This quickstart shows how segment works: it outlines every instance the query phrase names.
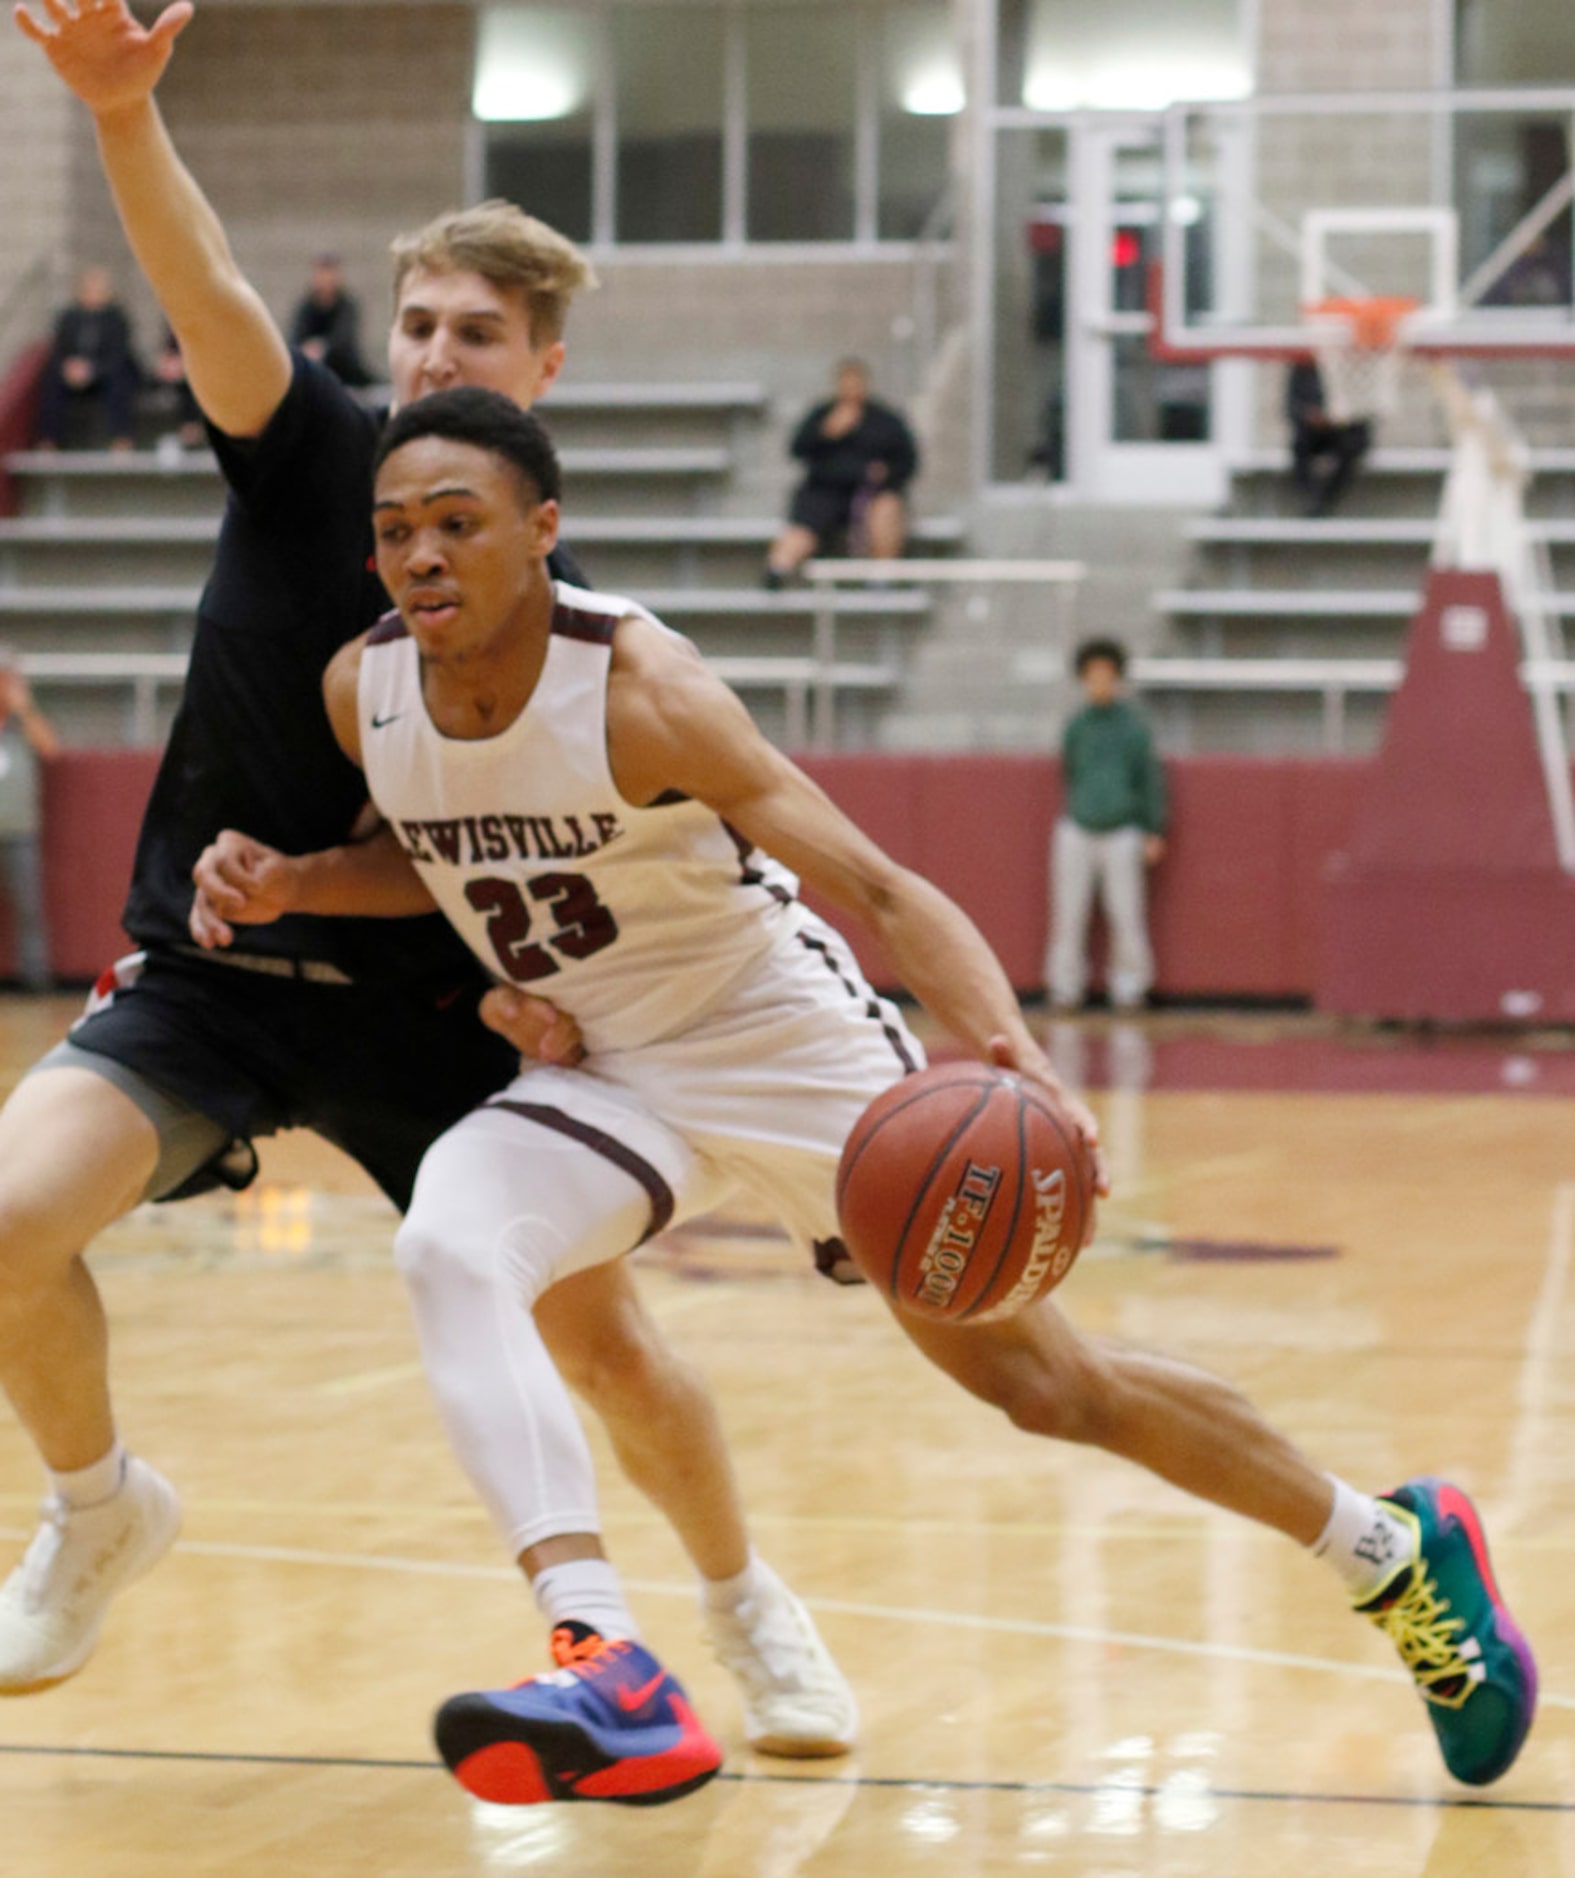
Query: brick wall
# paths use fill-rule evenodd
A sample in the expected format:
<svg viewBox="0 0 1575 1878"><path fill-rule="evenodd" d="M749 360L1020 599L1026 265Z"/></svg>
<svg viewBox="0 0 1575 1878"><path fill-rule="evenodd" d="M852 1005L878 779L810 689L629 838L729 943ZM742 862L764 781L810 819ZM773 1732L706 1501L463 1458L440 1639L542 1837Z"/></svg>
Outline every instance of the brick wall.
<svg viewBox="0 0 1575 1878"><path fill-rule="evenodd" d="M387 329L388 243L393 236L462 200L465 139L471 77L473 16L464 5L206 6L184 34L159 95L175 141L222 217L242 266L283 320L303 290L309 257L322 249L338 251L363 305L369 354L379 355Z"/></svg>
<svg viewBox="0 0 1575 1878"><path fill-rule="evenodd" d="M9 159L0 165L0 224L6 231L0 247L0 305L4 305L40 256L51 257L51 277L28 296L27 318L36 318L52 301L68 274L61 264L69 238L73 134L81 128L73 102L53 78L39 52L6 20L0 35L0 123L4 124ZM14 349L24 334L9 330L0 335L0 343Z"/></svg>
<svg viewBox="0 0 1575 1878"><path fill-rule="evenodd" d="M1431 88L1438 72L1437 17L1433 0L1260 0L1258 88L1262 93Z"/></svg>
<svg viewBox="0 0 1575 1878"><path fill-rule="evenodd" d="M778 502L788 474L785 443L807 406L828 393L833 362L850 353L870 362L878 394L912 408L920 388L907 334L914 302L914 264L905 260L794 261L778 257L766 261L598 262L603 287L577 303L569 335L574 379L740 380L764 384L773 395L766 423L729 487L732 505L754 512ZM931 463L915 492L919 506L935 509L958 496L956 478L930 474Z"/></svg>

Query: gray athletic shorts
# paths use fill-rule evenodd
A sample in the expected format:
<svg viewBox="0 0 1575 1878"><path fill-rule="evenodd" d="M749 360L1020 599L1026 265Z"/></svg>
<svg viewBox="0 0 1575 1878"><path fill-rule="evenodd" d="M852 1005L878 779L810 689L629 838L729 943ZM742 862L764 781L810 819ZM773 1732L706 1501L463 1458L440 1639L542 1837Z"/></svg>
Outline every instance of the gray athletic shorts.
<svg viewBox="0 0 1575 1878"><path fill-rule="evenodd" d="M163 1092L133 1069L106 1055L83 1049L66 1039L45 1054L26 1074L53 1068L81 1068L95 1073L127 1095L152 1122L159 1136L159 1160L141 1198L148 1201L168 1197L231 1146L231 1136L221 1124Z"/></svg>

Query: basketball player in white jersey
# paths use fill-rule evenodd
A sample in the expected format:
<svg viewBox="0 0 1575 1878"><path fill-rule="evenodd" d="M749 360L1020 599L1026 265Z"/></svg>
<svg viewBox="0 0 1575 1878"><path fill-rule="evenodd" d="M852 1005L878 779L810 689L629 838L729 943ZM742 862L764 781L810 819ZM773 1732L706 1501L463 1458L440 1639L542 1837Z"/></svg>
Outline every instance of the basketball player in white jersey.
<svg viewBox="0 0 1575 1878"><path fill-rule="evenodd" d="M379 569L399 612L335 656L324 684L330 719L390 826L378 842L294 859L254 849L198 910L193 931L222 944L231 922L294 911L404 913L432 898L500 977L531 986L577 1020L588 1054L581 1068L534 1067L438 1141L426 1156L398 1243L431 1371L465 1373L467 1389L445 1389L450 1437L509 1542L567 1527L590 1480L529 1313L546 1290L743 1187L772 1206L794 1237L812 1246L835 1237L833 1182L842 1142L868 1100L920 1061L899 1016L865 984L842 941L798 902L793 873L871 929L912 991L968 1048L1038 1082L1093 1151L1091 1118L1067 1098L1026 1028L1004 974L975 928L941 892L889 860L765 739L689 646L633 603L554 583L545 565L558 523L556 458L538 421L488 392L463 389L420 401L395 417L380 443L374 514ZM1499 1777L1516 1757L1535 1710L1536 1667L1493 1582L1476 1513L1456 1487L1417 1479L1376 1500L1317 1470L1227 1385L1168 1359L1081 1336L1047 1298L1006 1321L955 1328L896 1313L897 1324L933 1362L1027 1431L1100 1446L1316 1550L1397 1646L1423 1693L1450 1771L1478 1784ZM469 1791L493 1801L671 1797L714 1773L716 1752L676 1683L635 1643L627 1615L607 1599L570 1631L564 1668L511 1689L455 1696L437 1716L439 1750Z"/></svg>

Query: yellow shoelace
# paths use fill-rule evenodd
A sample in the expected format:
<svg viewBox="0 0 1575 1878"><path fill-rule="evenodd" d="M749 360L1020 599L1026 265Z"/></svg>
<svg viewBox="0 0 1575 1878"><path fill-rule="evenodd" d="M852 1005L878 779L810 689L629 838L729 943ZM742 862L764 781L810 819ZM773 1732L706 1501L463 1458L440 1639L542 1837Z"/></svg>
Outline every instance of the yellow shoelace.
<svg viewBox="0 0 1575 1878"><path fill-rule="evenodd" d="M1390 1639L1427 1700L1452 1708L1462 1707L1474 1688L1468 1663L1458 1650L1457 1639L1466 1627L1464 1618L1449 1615L1451 1605L1439 1595L1435 1581L1417 1570L1408 1589L1389 1608L1368 1615ZM1439 1686L1457 1680L1458 1687L1446 1690Z"/></svg>

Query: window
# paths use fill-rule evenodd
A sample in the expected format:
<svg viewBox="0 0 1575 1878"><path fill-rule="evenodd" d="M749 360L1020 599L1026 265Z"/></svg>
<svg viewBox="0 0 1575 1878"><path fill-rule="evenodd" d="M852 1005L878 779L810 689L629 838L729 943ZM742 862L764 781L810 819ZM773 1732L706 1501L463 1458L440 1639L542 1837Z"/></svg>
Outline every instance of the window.
<svg viewBox="0 0 1575 1878"><path fill-rule="evenodd" d="M1069 188L1069 138L1064 128L1005 133L999 140L994 240L996 262L995 325L991 354L994 376L992 478L1006 483L1038 471L1053 481L1063 478L1066 464Z"/></svg>
<svg viewBox="0 0 1575 1878"><path fill-rule="evenodd" d="M1455 120L1456 201L1461 215L1462 264L1467 274L1481 265L1567 174L1572 161L1569 117L1495 112L1464 114ZM1457 0L1456 82L1463 86L1561 85L1575 83L1575 16L1566 0ZM1484 305L1505 307L1568 306L1572 296L1572 249L1575 239L1571 216L1567 211L1556 218L1505 266L1483 295Z"/></svg>
<svg viewBox="0 0 1575 1878"><path fill-rule="evenodd" d="M881 239L913 239L922 232L946 189L950 168L950 145L953 120L964 104L962 69L956 44L952 8L943 0L934 4L885 6L880 14L879 194L876 231Z"/></svg>
<svg viewBox="0 0 1575 1878"><path fill-rule="evenodd" d="M745 16L747 75L748 164L746 226L753 241L846 241L855 235L855 130L858 78L858 15L853 9L797 7L751 8Z"/></svg>
<svg viewBox="0 0 1575 1878"><path fill-rule="evenodd" d="M613 17L617 141L617 239L632 242L715 242L723 233L724 90L726 16L716 7L655 6L617 9Z"/></svg>
<svg viewBox="0 0 1575 1878"><path fill-rule="evenodd" d="M1460 213L1462 265L1468 275L1478 269L1571 170L1570 126L1567 119L1506 114L1475 114L1462 117L1456 127L1456 202ZM1568 306L1571 300L1572 220L1565 209L1506 264L1481 296L1486 306Z"/></svg>
<svg viewBox="0 0 1575 1878"><path fill-rule="evenodd" d="M1225 99L1247 97L1252 87L1251 61L1240 0L1168 0L1163 8L1142 0L1001 0L999 95L1003 103L1047 111L1086 109L1158 111L1181 99Z"/></svg>
<svg viewBox="0 0 1575 1878"><path fill-rule="evenodd" d="M1575 13L1564 0L1468 0L1457 0L1456 37L1458 85L1500 86L1522 84L1557 85L1575 83Z"/></svg>
<svg viewBox="0 0 1575 1878"><path fill-rule="evenodd" d="M510 198L577 241L590 239L593 223L594 126L600 63L597 15L568 8L488 8L481 14L472 112L486 125L483 194Z"/></svg>
<svg viewBox="0 0 1575 1878"><path fill-rule="evenodd" d="M580 4L484 3L480 9L473 113L480 126L480 189L516 200L577 240L670 244L908 241L925 231L948 185L953 121L964 101L952 0L580 0Z"/></svg>

